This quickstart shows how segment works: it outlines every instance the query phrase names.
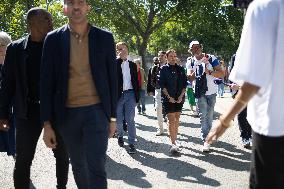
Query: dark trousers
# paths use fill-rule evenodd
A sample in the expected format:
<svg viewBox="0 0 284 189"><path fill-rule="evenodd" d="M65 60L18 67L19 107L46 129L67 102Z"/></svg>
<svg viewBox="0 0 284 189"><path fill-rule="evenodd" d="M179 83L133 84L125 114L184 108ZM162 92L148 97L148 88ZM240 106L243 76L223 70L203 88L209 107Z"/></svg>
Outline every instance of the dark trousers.
<svg viewBox="0 0 284 189"><path fill-rule="evenodd" d="M238 117L239 128L241 135L240 135L242 139L250 139L252 134L251 127L251 126L247 120L247 108L244 109L238 114L237 119Z"/></svg>
<svg viewBox="0 0 284 189"><path fill-rule="evenodd" d="M105 168L106 159L106 155L108 140L108 134L109 122L104 112L101 104L97 104L95 105L87 106L75 108L68 108L66 116L65 123L59 130L67 146L69 153L73 171L75 181L77 185L78 189L107 189L107 180Z"/></svg>
<svg viewBox="0 0 284 189"><path fill-rule="evenodd" d="M14 171L14 183L15 189L29 189L30 183L30 170L32 162L35 152L37 143L41 133L42 127L40 123L40 119L39 106L38 104L30 104L28 107L28 119L21 119L17 118L15 123L17 128L16 133L16 159ZM56 132L57 142L58 144L56 149L53 150L54 156L56 159L56 166L57 188L60 189L65 189L67 182L68 178L69 160L68 154L64 144L60 136Z"/></svg>
<svg viewBox="0 0 284 189"><path fill-rule="evenodd" d="M250 189L283 189L284 187L284 162L283 164L284 158L284 136L280 137L269 137L257 134L253 132L253 136L252 159L251 165L250 184Z"/></svg>

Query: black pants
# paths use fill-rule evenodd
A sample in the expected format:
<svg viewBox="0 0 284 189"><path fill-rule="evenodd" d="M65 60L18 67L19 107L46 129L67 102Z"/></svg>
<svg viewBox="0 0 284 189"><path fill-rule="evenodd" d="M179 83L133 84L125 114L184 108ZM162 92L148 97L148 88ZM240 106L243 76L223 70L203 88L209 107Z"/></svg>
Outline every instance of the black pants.
<svg viewBox="0 0 284 189"><path fill-rule="evenodd" d="M253 133L253 137L252 160L251 164L250 185L250 189L283 189L284 187L284 136L280 137L269 137L257 134L258 133Z"/></svg>
<svg viewBox="0 0 284 189"><path fill-rule="evenodd" d="M14 183L15 189L29 189L30 183L30 170L32 162L35 152L37 143L41 133L42 127L40 123L40 119L39 106L38 104L29 104L28 109L28 119L22 119L16 118L16 159L14 171ZM69 160L68 154L64 144L60 137L56 131L57 143L57 148L53 150L54 156L56 159L56 165L57 189L65 189L67 182L68 178ZM46 161L41 163L47 163Z"/></svg>
<svg viewBox="0 0 284 189"><path fill-rule="evenodd" d="M237 119L238 117L239 128L241 135L240 135L242 139L250 139L252 134L251 127L247 120L247 108L244 109L238 114Z"/></svg>

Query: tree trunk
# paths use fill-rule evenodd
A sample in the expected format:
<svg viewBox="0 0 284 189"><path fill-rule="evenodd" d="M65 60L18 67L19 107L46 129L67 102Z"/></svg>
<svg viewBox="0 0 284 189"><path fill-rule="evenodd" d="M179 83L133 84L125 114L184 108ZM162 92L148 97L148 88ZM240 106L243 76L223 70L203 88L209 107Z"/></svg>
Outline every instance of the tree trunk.
<svg viewBox="0 0 284 189"><path fill-rule="evenodd" d="M141 55L142 63L142 67L145 71L147 67L146 66L146 62L145 57L146 55L147 45L149 41L150 35L149 33L144 34L146 35L142 35L142 43L138 44L137 43L138 49L138 53L140 57Z"/></svg>

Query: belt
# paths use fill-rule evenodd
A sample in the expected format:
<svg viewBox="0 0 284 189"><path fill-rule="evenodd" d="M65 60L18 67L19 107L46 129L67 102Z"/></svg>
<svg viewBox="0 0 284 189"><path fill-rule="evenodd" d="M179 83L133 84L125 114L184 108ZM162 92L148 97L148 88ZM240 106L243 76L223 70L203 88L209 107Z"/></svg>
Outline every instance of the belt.
<svg viewBox="0 0 284 189"><path fill-rule="evenodd" d="M123 93L128 92L134 91L134 89L127 89L129 90L124 90Z"/></svg>
<svg viewBox="0 0 284 189"><path fill-rule="evenodd" d="M35 104L40 104L40 100L36 100L28 98L27 101L28 103Z"/></svg>

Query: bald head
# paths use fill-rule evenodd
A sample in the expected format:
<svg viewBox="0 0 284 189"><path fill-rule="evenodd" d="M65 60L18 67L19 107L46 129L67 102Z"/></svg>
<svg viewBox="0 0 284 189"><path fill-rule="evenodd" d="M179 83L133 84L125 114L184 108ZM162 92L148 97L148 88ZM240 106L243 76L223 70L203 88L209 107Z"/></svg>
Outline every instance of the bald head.
<svg viewBox="0 0 284 189"><path fill-rule="evenodd" d="M29 33L33 36L39 36L39 38L44 38L48 32L52 30L53 29L52 18L51 14L46 10L42 8L36 7L31 9L30 9L27 14L26 20L27 20L28 29Z"/></svg>
<svg viewBox="0 0 284 189"><path fill-rule="evenodd" d="M27 13L26 21L27 21L28 26L32 26L31 25L35 18L39 16L39 15L43 13L47 14L51 14L49 12L42 8L36 7L35 8L31 8Z"/></svg>

